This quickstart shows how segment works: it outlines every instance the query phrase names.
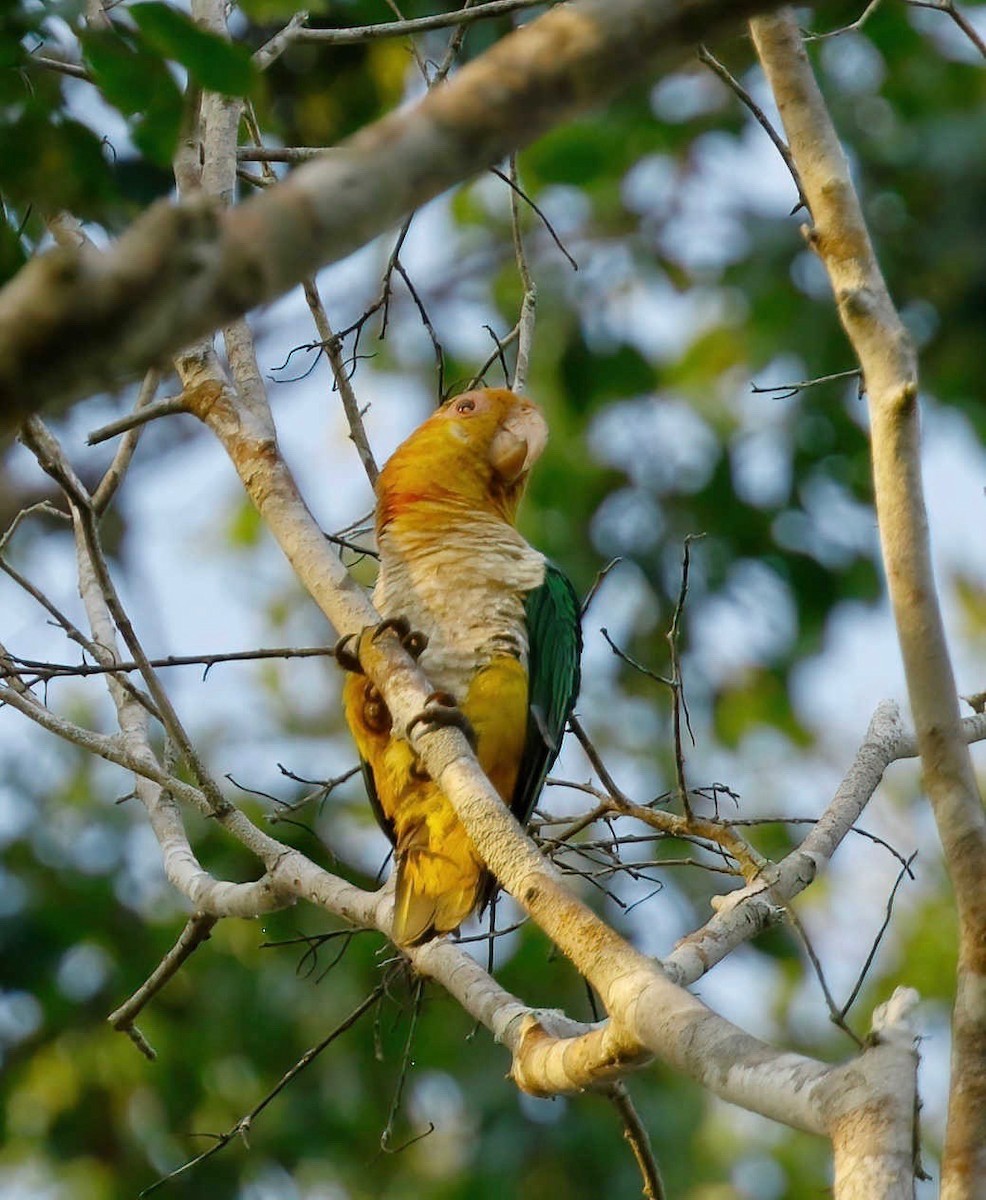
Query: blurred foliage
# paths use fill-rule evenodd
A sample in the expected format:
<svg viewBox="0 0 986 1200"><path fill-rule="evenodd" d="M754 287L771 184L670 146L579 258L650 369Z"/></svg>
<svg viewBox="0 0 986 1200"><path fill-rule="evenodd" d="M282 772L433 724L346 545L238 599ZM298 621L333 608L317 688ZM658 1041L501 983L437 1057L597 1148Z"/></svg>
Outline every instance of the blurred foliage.
<svg viewBox="0 0 986 1200"><path fill-rule="evenodd" d="M754 174L773 152L736 98L696 63L544 138L520 157L520 181L579 264L574 273L537 215L524 212L525 236L539 290L539 322L529 390L547 407L553 443L533 480L523 519L528 536L587 589L613 554L628 560L613 586L634 601L624 648L659 673L668 670L664 633L679 592L682 539L696 533L684 641L686 679L697 728L720 749L809 748L814 735L791 696L794 669L820 650L840 605L872 605L880 589L862 400L852 379L751 395L749 381L773 385L831 375L854 366L819 267ZM103 1018L139 985L177 937L183 919L139 816L104 801L120 780L82 757L59 750L39 769L7 749L0 778L0 914L2 1094L0 1196L131 1197L230 1127L388 973L386 999L294 1082L259 1118L252 1131L160 1194L276 1199L636 1196L640 1184L613 1114L600 1097L531 1102L504 1079L505 1056L437 989L427 988L389 1151L379 1144L401 1072L414 994L377 935L360 934L327 971L341 945L268 947L261 944L324 934L331 923L303 908L255 923L224 923L139 1022L160 1056L151 1066ZM168 169L192 84L252 98L264 134L280 145L332 145L422 89L406 41L334 47L295 43L256 81L248 59L297 9L285 0L243 0L230 45L194 27L178 8L156 3L113 6L110 29L85 28L81 4L19 1L0 12L0 280L46 244L48 220L65 208L110 236L172 186ZM857 176L886 276L921 349L926 393L959 408L980 439L986 432L978 375L986 300L986 245L980 229L986 196L986 73L945 15L884 3L859 31L814 44L812 55ZM652 1067L631 1083L673 1197L815 1197L827 1183L824 1145L753 1121L738 1126L695 1088ZM489 176L457 191L440 220L441 244L415 248L415 222L406 247L426 263L416 287L444 346L446 379L470 380L488 350L483 322L503 337L514 323L520 299L505 187ZM666 694L614 659L611 690L588 678L583 716L628 776L657 796L673 779ZM954 958L951 913L936 873L901 922L894 952L868 983L863 1005L877 1002L899 981L946 1001ZM415 306L396 280L386 339L377 316L361 331L356 382L394 371L435 395L434 353ZM789 929L759 939L754 967L774 982L772 1022L778 1040L831 1057L848 1052L832 1031L799 1019L809 980ZM591 1016L583 983L527 928L503 947L502 982L527 1001ZM288 739L325 744L339 717L309 705L290 663L259 668L243 689ZM370 825L355 784L282 835L369 887L366 862L338 846L342 832ZM263 574L266 540L253 509L239 500L216 518L217 540L244 580ZM265 607L270 637L325 636L292 582ZM703 920L718 877L667 868L662 899ZM248 879L252 865L205 823L195 829L196 851L220 875ZM391 19L380 0L313 4L311 24L359 26ZM713 50L764 101L748 43L740 36ZM338 329L351 325L378 292L379 278L331 300ZM961 616L980 640L985 622L980 580L961 580ZM479 54L512 26L508 17L469 28L461 58ZM752 833L764 854L783 855L798 831L772 824ZM863 4L826 6L815 19L831 30L855 20ZM239 716L210 713L200 737L220 741ZM699 636L738 612L718 655ZM423 62L442 60L447 32L417 42ZM162 459L186 437L164 429L148 431ZM88 81L42 66L44 56L85 68ZM401 9L410 18L454 5L413 0ZM660 859L686 850L660 845Z"/></svg>

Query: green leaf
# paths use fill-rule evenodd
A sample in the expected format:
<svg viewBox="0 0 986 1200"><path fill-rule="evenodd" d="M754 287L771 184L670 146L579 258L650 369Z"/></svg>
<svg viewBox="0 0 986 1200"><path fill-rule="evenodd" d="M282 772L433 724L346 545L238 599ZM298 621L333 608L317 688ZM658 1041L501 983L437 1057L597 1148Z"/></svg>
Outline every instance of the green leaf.
<svg viewBox="0 0 986 1200"><path fill-rule="evenodd" d="M147 110L135 123L133 130L133 140L138 149L153 163L161 167L168 167L173 158L181 126L182 111L180 104L175 105L162 103Z"/></svg>
<svg viewBox="0 0 986 1200"><path fill-rule="evenodd" d="M6 126L0 125L0 161L3 165L4 197L23 209L36 204L49 212L66 207L84 219L99 212L100 207L112 194L111 177L100 140L90 129L72 120L49 121L45 114L30 110L19 119Z"/></svg>
<svg viewBox="0 0 986 1200"><path fill-rule="evenodd" d="M260 516L253 504L248 501L238 506L228 527L228 532L230 543L238 548L245 548L255 546L260 540L263 527Z"/></svg>
<svg viewBox="0 0 986 1200"><path fill-rule="evenodd" d="M751 669L744 680L718 695L715 707L716 730L723 743L730 747L737 747L744 737L760 726L773 726L787 735L795 745L803 747L810 745L811 736L793 714L783 680L776 672L763 669Z"/></svg>
<svg viewBox="0 0 986 1200"><path fill-rule="evenodd" d="M247 96L258 78L249 53L245 48L199 27L185 15L157 0L132 6L128 10L148 45L186 68L193 79L205 89L231 96Z"/></svg>
<svg viewBox="0 0 986 1200"><path fill-rule="evenodd" d="M281 22L285 23L299 10L297 0L241 0L237 7L254 22L260 24ZM314 9L320 6L313 5L309 7Z"/></svg>
<svg viewBox="0 0 986 1200"><path fill-rule="evenodd" d="M133 125L133 136L136 147L157 166L168 167L174 154L182 118L183 105L181 93L166 64L157 51L135 41L128 35L115 30L87 33L81 38L85 58L96 84L105 99L126 117L137 118Z"/></svg>
<svg viewBox="0 0 986 1200"><path fill-rule="evenodd" d="M626 344L621 345L610 351L590 351L579 330L574 332L567 345L560 365L568 396L573 406L582 411L590 411L615 398L635 396L653 390L657 381L655 369L638 350Z"/></svg>
<svg viewBox="0 0 986 1200"><path fill-rule="evenodd" d="M84 33L81 38L84 56L94 81L107 102L127 116L139 114L161 102L161 92L172 94L180 101L180 93L175 82L162 59L144 48L136 46L118 31L97 31Z"/></svg>
<svg viewBox="0 0 986 1200"><path fill-rule="evenodd" d="M15 275L26 260L25 251L17 232L7 220L0 220L0 285Z"/></svg>

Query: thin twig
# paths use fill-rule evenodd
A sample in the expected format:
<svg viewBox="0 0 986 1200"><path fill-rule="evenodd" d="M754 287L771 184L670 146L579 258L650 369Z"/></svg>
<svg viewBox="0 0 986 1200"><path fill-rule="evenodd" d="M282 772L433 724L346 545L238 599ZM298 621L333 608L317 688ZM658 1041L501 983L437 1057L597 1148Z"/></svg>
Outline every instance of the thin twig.
<svg viewBox="0 0 986 1200"><path fill-rule="evenodd" d="M9 525L0 538L0 555L1 555L21 523L30 516L40 513L63 520L68 520L67 514L57 508L48 500L41 500L22 509L16 514Z"/></svg>
<svg viewBox="0 0 986 1200"><path fill-rule="evenodd" d="M504 375L504 386L509 385L509 374L506 368L504 350L515 342L520 334L520 326L519 321L503 339L499 339L490 325L484 326L494 340L495 348L466 386L466 391L471 390L483 381L487 372L495 362L500 362Z"/></svg>
<svg viewBox="0 0 986 1200"><path fill-rule="evenodd" d="M777 399L789 399L801 391L814 386L841 379L854 377L861 380L861 371L857 368L786 384L760 386L751 380L750 389L753 394L774 394Z"/></svg>
<svg viewBox="0 0 986 1200"><path fill-rule="evenodd" d="M332 657L335 651L329 647L281 647L203 655L171 656L155 659L148 659L148 665L155 669L185 666L203 666L205 670L203 679L216 664L231 662L320 657ZM65 664L25 658L15 655L9 656L18 667L36 674L40 680L64 677L83 677L140 671L140 664L133 660L105 664L99 663Z"/></svg>
<svg viewBox="0 0 986 1200"><path fill-rule="evenodd" d="M553 786L562 786L594 796L601 802L589 812L571 819L571 824L554 838L541 837L545 843L568 843L577 834L597 821L609 816L624 816L640 821L661 836L688 841L708 849L707 843L728 854L740 865L744 877L749 881L761 874L768 863L761 854L734 830L731 823L715 818L704 818L692 813L684 816L634 802L621 794L607 794L589 785L563 780L552 780ZM614 838L607 844L612 845L652 839ZM539 826L560 824L562 820L548 819ZM594 843L581 843L577 849L584 850L592 847Z"/></svg>
<svg viewBox="0 0 986 1200"><path fill-rule="evenodd" d="M416 981L412 1005L412 1012L402 1058L398 1079L385 1126L380 1138L380 1149L386 1153L397 1153L406 1148L407 1142L395 1148L391 1145L394 1123L400 1105L410 1066L413 1043L420 1011L424 985L424 979L419 977Z"/></svg>
<svg viewBox="0 0 986 1200"><path fill-rule="evenodd" d="M579 270L577 261L567 249L544 212L537 204L519 185L515 176L504 172L495 167L489 167L490 172L507 184L513 193L522 200L534 211L561 252L575 271Z"/></svg>
<svg viewBox="0 0 986 1200"><path fill-rule="evenodd" d="M292 1080L314 1061L330 1044L354 1025L384 994L384 984L376 987L352 1012L321 1041L306 1052L281 1078L272 1090L233 1126L225 1133L217 1136L215 1142L206 1151L183 1164L139 1193L139 1199L148 1196L170 1181L182 1175L217 1153L237 1137L247 1138L253 1122L260 1114Z"/></svg>
<svg viewBox="0 0 986 1200"><path fill-rule="evenodd" d="M616 1109L624 1126L624 1137L630 1146L642 1176L642 1194L649 1200L665 1200L666 1194L660 1172L647 1131L640 1118L624 1083L618 1080L607 1089L607 1095Z"/></svg>
<svg viewBox="0 0 986 1200"><path fill-rule="evenodd" d="M536 318L537 288L531 276L524 248L520 224L518 195L519 191L517 176L517 159L515 154L510 156L509 165L511 228L516 263L523 291L521 309L517 324L518 330L518 345L512 389L515 393L523 392L526 387Z"/></svg>
<svg viewBox="0 0 986 1200"><path fill-rule="evenodd" d="M218 918L210 914L198 913L189 918L178 940L147 979L131 997L109 1015L107 1019L114 1029L126 1033L146 1057L152 1060L156 1057L156 1053L133 1023L135 1019L152 997L162 990L195 950L210 937Z"/></svg>
<svg viewBox="0 0 986 1200"><path fill-rule="evenodd" d="M419 70L423 77L427 81L428 75L426 62L416 41L412 40L409 46L410 51L415 60ZM406 19L401 9L396 0L383 0L402 24L406 23Z"/></svg>
<svg viewBox="0 0 986 1200"><path fill-rule="evenodd" d="M362 557L367 557L375 559L379 559L380 555L378 551L370 547L363 546L347 538L335 534L325 533L324 535L325 539L333 544L349 550Z"/></svg>
<svg viewBox="0 0 986 1200"><path fill-rule="evenodd" d="M790 921L800 937L822 990L832 1023L842 1030L862 1049L864 1041L854 1032L845 1019L845 1014L836 1003L829 988L821 962L814 948L805 928L793 907L788 906L786 910Z"/></svg>
<svg viewBox="0 0 986 1200"><path fill-rule="evenodd" d="M617 785L609 772L602 759L578 718L573 714L569 719L569 727L580 744L602 783L612 797L631 804L626 794Z"/></svg>
<svg viewBox="0 0 986 1200"><path fill-rule="evenodd" d="M812 817L799 817L783 816L781 817L744 818L734 818L728 823L733 826L755 826L765 824L818 825L820 818ZM901 865L906 867L910 859L907 858L890 843L881 837L856 825L852 825L849 831L883 848L897 860Z"/></svg>
<svg viewBox="0 0 986 1200"><path fill-rule="evenodd" d="M87 444L93 446L126 432L136 427L165 416L187 411L183 396L165 398L134 411L124 417L109 423L91 432L88 437Z"/></svg>
<svg viewBox="0 0 986 1200"><path fill-rule="evenodd" d="M523 9L547 5L548 0L489 0L484 4L415 19L397 21L354 28L316 29L303 28L296 31L294 39L300 41L309 41L340 45L356 44L374 40L410 35L493 18Z"/></svg>
<svg viewBox="0 0 986 1200"><path fill-rule="evenodd" d="M416 307L431 341L436 361L436 368L438 376L438 392L441 397L445 398L444 359L444 350L433 325L425 305L399 257L395 262L395 270L401 276Z"/></svg>
<svg viewBox="0 0 986 1200"><path fill-rule="evenodd" d="M860 30L881 4L883 0L870 0L862 13L856 20L845 26L827 32L815 33L806 30L802 31L802 37L804 42L818 41L833 37L839 36L845 33Z"/></svg>
<svg viewBox="0 0 986 1200"><path fill-rule="evenodd" d="M774 127L764 112L742 85L715 56L711 54L705 46L701 46L698 51L698 59L711 69L736 95L748 109L767 134L782 158L794 182L798 195L799 202L791 212L797 212L801 207L810 213L810 207L802 187L800 175L787 144Z"/></svg>
<svg viewBox="0 0 986 1200"><path fill-rule="evenodd" d="M691 817L691 812L685 776L685 758L683 753L681 719L683 714L688 732L694 746L695 740L691 730L687 704L685 698L678 646L681 619L687 597L691 542L696 539L694 534L684 538L682 565L681 584L670 627L666 636L669 647L672 673L672 716L676 783L679 799L686 817Z"/></svg>
<svg viewBox="0 0 986 1200"><path fill-rule="evenodd" d="M841 1009L842 1017L846 1016L857 998L891 920L896 895L905 878L909 876L913 878L911 867L917 856L916 850L900 869L887 901L884 919L848 998Z"/></svg>
<svg viewBox="0 0 986 1200"><path fill-rule="evenodd" d="M456 27L449 41L442 60L433 76L429 79L425 70L426 85L430 88L444 81L458 58L468 29L468 23L463 23ZM464 0L461 11L465 11L474 7L474 0Z"/></svg>
<svg viewBox="0 0 986 1200"><path fill-rule="evenodd" d="M951 0L907 0L913 7L927 8L943 12L953 20L984 57L986 57L986 44L975 28Z"/></svg>
<svg viewBox="0 0 986 1200"><path fill-rule="evenodd" d="M617 556L611 559L597 574L589 590L586 594L580 607L580 618L584 619L592 602L606 578L614 569L624 561L622 557Z"/></svg>
<svg viewBox="0 0 986 1200"><path fill-rule="evenodd" d="M599 631L615 655L639 673L665 686L674 691L676 687L675 680L659 674L646 666L631 656L615 643L605 627L601 627Z"/></svg>
<svg viewBox="0 0 986 1200"><path fill-rule="evenodd" d="M91 504L97 515L102 515L110 504L131 462L139 441L142 426L136 426L128 430L117 449L112 462L92 495ZM160 381L160 372L153 368L145 374L139 390L134 409L135 413L142 412L150 406Z"/></svg>
<svg viewBox="0 0 986 1200"><path fill-rule="evenodd" d="M331 368L349 428L349 436L356 449L371 487L375 485L380 472L368 440L359 403L352 386L350 375L342 357L340 340L332 330L314 278L304 280L304 293L318 333Z"/></svg>
<svg viewBox="0 0 986 1200"><path fill-rule="evenodd" d="M362 770L358 764L339 775L322 783L314 790L299 800L292 802L281 801L275 798L275 802L280 806L278 810L268 815L267 819L269 824L273 825L287 820L291 814L296 812L314 800L318 800L321 805L333 791ZM291 774L281 767L282 773Z"/></svg>

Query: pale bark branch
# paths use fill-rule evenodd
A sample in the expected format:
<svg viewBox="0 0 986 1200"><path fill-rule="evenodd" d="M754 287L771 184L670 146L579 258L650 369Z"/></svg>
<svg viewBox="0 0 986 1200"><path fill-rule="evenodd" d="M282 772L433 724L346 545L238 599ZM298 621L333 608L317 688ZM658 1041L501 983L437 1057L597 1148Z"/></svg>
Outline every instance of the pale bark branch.
<svg viewBox="0 0 986 1200"><path fill-rule="evenodd" d="M444 940L416 949L411 956L418 969L437 978L510 1049L514 1059L513 1073L520 1085L541 1095L608 1084L655 1051L721 1096L799 1127L824 1132L853 1105L874 1101L876 1081L856 1061L847 1068L830 1068L797 1055L780 1055L708 1011L699 1001L669 984L649 961L636 954L589 913L589 932L593 934L582 956L599 986L612 976L604 995L615 1018L592 1030L553 1015L534 1012L503 991L462 949ZM357 924L389 929L392 900L387 888L374 897L332 876L298 853L269 840L271 852L264 884L272 897L303 897ZM527 905L540 909L542 901L530 892L543 889L552 901L550 871L516 830L517 842L502 847L501 857L511 862L530 853L534 861L520 867ZM491 806L488 824L492 830L510 818L495 796L469 795L469 807ZM448 770L477 777L476 790L489 786L471 763L468 750L453 756ZM100 739L95 748L104 753L112 743L114 760L131 765L115 739ZM135 768L165 784L159 768L138 760ZM429 754L428 742L447 740L443 732L422 737L422 752ZM490 833L481 841L474 818L470 829L483 851L488 853ZM566 916L579 922L584 934L584 915L577 904ZM442 787L456 798L462 791L447 784L448 774L440 774ZM207 807L201 793L184 785L201 807ZM836 1086L839 1080L856 1080L855 1090ZM255 486L266 492L263 480L255 479ZM866 1080L865 1096L858 1080Z"/></svg>
<svg viewBox="0 0 986 1200"><path fill-rule="evenodd" d="M121 434L127 433L161 417L187 411L182 396L164 397L155 402L139 407L125 416L98 428L88 435L87 441L90 446L99 444Z"/></svg>
<svg viewBox="0 0 986 1200"><path fill-rule="evenodd" d="M8 429L45 402L65 404L99 389L115 387L243 313L278 296L325 264L340 260L428 200L505 157L555 125L599 103L646 72L678 61L696 41L713 37L771 0L697 0L684 6L675 0L572 0L509 35L417 103L367 127L332 154L301 167L282 182L225 213L211 197L193 197L177 205L158 202L109 251L61 248L32 260L0 293L0 417Z"/></svg>
<svg viewBox="0 0 986 1200"><path fill-rule="evenodd" d="M91 79L90 75L87 69L81 65L65 60L39 54L33 54L26 60L29 64L38 66L57 73L87 81Z"/></svg>
<svg viewBox="0 0 986 1200"><path fill-rule="evenodd" d="M217 880L204 870L192 851L177 804L172 797L173 783L164 784L167 777L151 747L146 709L116 675L107 675L107 686L116 710L122 747L136 764L158 766L158 780L138 771L135 792L148 814L153 831L161 847L166 875L174 887L202 913L212 916L231 915L253 917L289 902L272 887L266 875L256 882L240 884ZM116 626L82 514L73 507L73 517L80 593L91 628L93 649L101 665L109 666L118 660ZM209 799L195 788L196 808L212 813Z"/></svg>
<svg viewBox="0 0 986 1200"><path fill-rule="evenodd" d="M100 516L111 503L131 462L139 441L141 429L139 424L126 431L109 467L92 495L91 502L95 513ZM141 384L135 404L134 414L139 414L151 404L160 380L160 373L152 368L146 374Z"/></svg>
<svg viewBox="0 0 986 1200"><path fill-rule="evenodd" d="M833 1141L835 1173L833 1195L838 1200L913 1200L916 1159L915 1125L917 1105L915 1032L909 1021L918 997L912 989L898 988L888 1002L874 1011L871 1039L875 1044L860 1057L879 1082L875 1102L860 1104L833 1122L830 1132ZM847 1088L859 1086L858 1080L846 1079Z"/></svg>
<svg viewBox="0 0 986 1200"><path fill-rule="evenodd" d="M30 417L22 432L22 439L35 453L42 468L64 488L72 503L76 526L86 539L90 563L115 626L119 631L133 657L168 735L173 738L207 798L214 816L224 813L230 806L203 763L167 693L150 664L116 590L100 545L98 527L90 497L63 455L57 442L38 417Z"/></svg>
<svg viewBox="0 0 986 1200"><path fill-rule="evenodd" d="M631 0L575 0L506 40L413 108L392 117L228 215L203 200L154 210L110 253L66 251L41 259L0 295L0 405L31 407L50 395L68 398L117 378L105 364L110 337L121 376L169 353L353 249L409 209L614 90L658 55L666 62L689 43L757 6L702 0L686 6ZM901 1141L903 1105L913 1120L913 1052L908 1037L886 1039L843 1068L776 1051L718 1016L675 984L566 890L557 871L536 852L485 779L465 739L455 729L416 733L413 741L427 769L452 802L481 855L501 881L593 985L607 1007L608 1021L590 1029L528 1008L500 988L461 949L443 939L410 952L416 968L439 979L510 1048L517 1084L540 1095L607 1085L654 1052L716 1094L789 1125L833 1136L841 1178L860 1158L854 1132L875 1119L890 1132L867 1131L865 1146ZM377 614L327 545L277 450L275 432L245 326L233 324L225 332L236 387L226 382L207 343L198 345L179 362L189 408L220 437L249 494L303 583L341 634L376 624ZM223 809L218 820L266 865L258 884L216 886L253 889L278 900L301 896L359 925L390 931L390 890L371 895L333 876L254 827L241 812ZM385 697L398 737L426 701L429 683L392 636L363 646L363 666ZM169 792L210 810L203 792L171 777L139 741L82 732L89 748L153 781L162 815L178 812ZM2 685L0 696L47 728L78 741L78 731L12 685ZM207 156L208 191L227 195L236 172L233 150L222 161ZM228 128L229 110L220 108L205 124ZM108 581L94 573L105 599Z"/></svg>
<svg viewBox="0 0 986 1200"><path fill-rule="evenodd" d="M888 764L907 755L909 749L896 705L886 701L877 708L863 742L827 809L799 846L778 863L766 866L760 876L743 888L715 899L716 914L699 930L686 936L663 962L670 976L683 985L693 982L742 943L783 918L783 907L813 881L854 825L882 779Z"/></svg>
<svg viewBox="0 0 986 1200"><path fill-rule="evenodd" d="M513 379L511 386L514 392L521 393L526 390L536 317L537 289L530 272L524 246L520 220L520 201L516 154L510 156L509 167L511 227L516 264L523 292L520 314L517 321L518 337L517 354Z"/></svg>
<svg viewBox="0 0 986 1200"><path fill-rule="evenodd" d="M436 976L512 1050L514 1080L538 1095L605 1085L656 1053L720 1096L788 1124L825 1134L851 1107L881 1097L878 1078L853 1062L852 1077L866 1080L866 1092L834 1084L849 1068L832 1068L799 1055L781 1054L735 1027L669 981L654 962L641 955L565 889L557 872L526 838L481 771L464 737L456 729L417 733L413 741L428 771L452 802L481 855L499 879L596 989L611 1016L607 1023L573 1036L556 1036L542 1016L505 997L477 965L464 963L461 951L441 940L415 950L409 955L419 971ZM355 633L378 622L377 614L325 542L278 451L269 412L239 404L232 389L216 384L198 389L198 414L220 438L256 506L305 586L340 633ZM385 699L398 735L424 704L431 687L392 635L361 643L362 665ZM288 852L273 877L292 879L291 891L305 872L304 895L364 924L370 897L341 894L345 886L320 871L316 886L311 867L297 852ZM389 928L391 896L382 893L372 923Z"/></svg>
<svg viewBox="0 0 986 1200"><path fill-rule="evenodd" d="M870 405L874 487L882 550L926 786L956 897L960 930L957 990L953 1018L952 1069L949 1114L942 1168L942 1195L951 1199L981 1195L986 1183L986 889L986 818L961 726L958 699L935 587L921 475L916 361L911 341L892 303L874 253L844 155L810 67L793 13L755 20L752 24L755 43L775 96L812 213L809 241L827 269L842 322L859 360Z"/></svg>
<svg viewBox="0 0 986 1200"><path fill-rule="evenodd" d="M236 150L237 162L286 163L294 164L306 162L321 155L332 154L332 148L302 146L280 147L261 146L239 146Z"/></svg>
<svg viewBox="0 0 986 1200"><path fill-rule="evenodd" d="M846 1102L843 1091L830 1085L834 1069L800 1056L780 1054L710 1011L664 976L657 964L638 953L565 888L556 869L535 850L482 773L465 738L453 729L417 733L413 742L429 773L449 798L483 858L500 881L572 961L600 995L611 1018L600 1027L571 1035L569 1022L559 1036L538 1016L500 993L477 966L465 967L459 951L435 942L412 952L412 961L423 971L454 952L457 966L447 984L453 991L467 984L463 1000L512 1049L514 1079L527 1090L547 1094L609 1083L656 1052L720 1095L797 1126L824 1133ZM326 543L279 452L273 422L261 387L231 387L200 353L199 384L185 378L188 405L222 442L248 493L297 574L339 634L352 634L378 623L378 614ZM394 636L360 642L361 664L384 697L398 737L424 705L432 688ZM308 899L345 906L340 883L319 872L317 887L305 886ZM312 865L293 851L278 863L274 879L287 875L295 892L301 875L312 875ZM385 929L389 923L391 896L383 892L373 922ZM357 900L364 922L368 897ZM823 1104L821 1088L836 1099Z"/></svg>
<svg viewBox="0 0 986 1200"><path fill-rule="evenodd" d="M295 39L297 32L307 21L310 14L304 10L300 10L291 17L288 23L253 54L253 61L258 70L264 70L280 57Z"/></svg>

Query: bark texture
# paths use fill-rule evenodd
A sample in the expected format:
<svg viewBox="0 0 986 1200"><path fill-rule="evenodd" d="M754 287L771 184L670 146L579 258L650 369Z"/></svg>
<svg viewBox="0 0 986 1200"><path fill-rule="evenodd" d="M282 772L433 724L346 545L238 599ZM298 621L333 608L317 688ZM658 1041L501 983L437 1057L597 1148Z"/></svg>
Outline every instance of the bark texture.
<svg viewBox="0 0 986 1200"><path fill-rule="evenodd" d="M882 550L928 797L931 801L957 903L960 928L958 980L953 1017L952 1076L947 1134L942 1167L942 1195L948 1200L968 1200L986 1195L986 888L986 819L962 728L955 682L936 592L921 474L917 369L914 351L879 269L845 159L810 66L793 14L753 20L754 40L775 96L814 221L806 236L827 269L841 320L861 365L870 408L874 488Z"/></svg>
<svg viewBox="0 0 986 1200"><path fill-rule="evenodd" d="M648 71L674 64L699 41L710 40L751 13L770 6L770 0L572 0L508 36L416 104L389 115L245 204L225 212L215 196L199 195L177 205L161 202L151 208L109 251L64 246L31 261L0 293L0 430L10 431L29 413L47 404L63 406L97 390L112 390L247 311L278 296L322 266L345 257L424 202L499 161L555 125L597 105Z"/></svg>

